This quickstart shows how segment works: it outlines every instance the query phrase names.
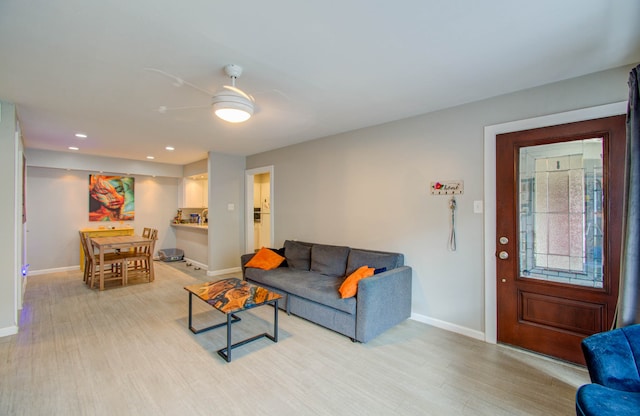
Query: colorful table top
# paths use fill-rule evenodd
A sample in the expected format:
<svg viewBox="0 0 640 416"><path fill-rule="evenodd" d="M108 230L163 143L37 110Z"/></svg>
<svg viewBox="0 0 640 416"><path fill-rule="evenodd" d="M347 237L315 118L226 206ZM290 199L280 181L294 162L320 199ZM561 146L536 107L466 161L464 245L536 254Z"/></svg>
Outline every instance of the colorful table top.
<svg viewBox="0 0 640 416"><path fill-rule="evenodd" d="M192 293L218 310L226 314L237 312L259 306L273 300L280 299L282 296L267 289L247 282L237 278L229 278L217 281L187 286L183 288Z"/></svg>

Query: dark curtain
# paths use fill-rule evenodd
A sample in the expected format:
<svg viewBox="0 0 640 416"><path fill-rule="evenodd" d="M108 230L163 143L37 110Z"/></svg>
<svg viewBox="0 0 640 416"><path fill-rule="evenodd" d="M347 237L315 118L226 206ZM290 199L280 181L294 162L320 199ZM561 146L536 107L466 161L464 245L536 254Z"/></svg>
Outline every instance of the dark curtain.
<svg viewBox="0 0 640 416"><path fill-rule="evenodd" d="M639 86L640 64L631 71L629 79L629 97L627 115L627 151L625 187L625 203L620 285L619 303L617 321L617 327L622 327L640 323L640 119Z"/></svg>

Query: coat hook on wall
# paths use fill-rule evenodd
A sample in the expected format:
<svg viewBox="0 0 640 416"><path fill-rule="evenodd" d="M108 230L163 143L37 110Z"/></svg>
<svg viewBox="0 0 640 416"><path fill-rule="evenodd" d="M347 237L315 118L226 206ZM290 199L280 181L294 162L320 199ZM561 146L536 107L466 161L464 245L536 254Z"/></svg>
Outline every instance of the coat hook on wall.
<svg viewBox="0 0 640 416"><path fill-rule="evenodd" d="M451 211L450 226L450 235L448 245L449 250L456 251L456 244L455 225L455 221L456 201L455 196L452 196L449 202L449 207Z"/></svg>
<svg viewBox="0 0 640 416"><path fill-rule="evenodd" d="M464 193L464 182L461 180L449 180L447 181L441 181L431 182L430 191L432 195L452 196L449 201L450 217L450 233L448 243L448 249L451 251L456 251L456 233L455 226L456 228L455 220L456 202L455 195L460 195Z"/></svg>

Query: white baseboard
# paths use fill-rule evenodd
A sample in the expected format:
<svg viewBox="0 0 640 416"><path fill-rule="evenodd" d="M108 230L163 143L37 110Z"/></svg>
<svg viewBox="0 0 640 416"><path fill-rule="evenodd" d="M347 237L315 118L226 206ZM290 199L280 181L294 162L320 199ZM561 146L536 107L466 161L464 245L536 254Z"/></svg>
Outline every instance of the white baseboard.
<svg viewBox="0 0 640 416"><path fill-rule="evenodd" d="M48 269L36 270L29 271L28 275L40 275L44 274L60 272L73 271L79 270L79 266L70 266L66 267ZM242 267L233 267L235 268L224 269L212 271L207 269L207 276L215 276L227 274L232 273L237 273L242 271ZM206 270L208 267L207 265L185 257L184 260L190 263L195 266L199 267Z"/></svg>
<svg viewBox="0 0 640 416"><path fill-rule="evenodd" d="M30 270L28 273L29 276L40 275L44 274L60 272L73 271L81 270L78 265L74 266L69 266L65 267L48 269L34 270Z"/></svg>
<svg viewBox="0 0 640 416"><path fill-rule="evenodd" d="M485 334L482 332L463 327L433 318L418 314L412 313L410 319L430 325L435 327L466 336L483 341L485 341Z"/></svg>
<svg viewBox="0 0 640 416"><path fill-rule="evenodd" d="M3 337L13 335L18 333L18 326L9 326L11 327L0 328L0 337Z"/></svg>
<svg viewBox="0 0 640 416"><path fill-rule="evenodd" d="M242 268L240 267L233 267L235 268L224 269L212 271L207 271L207 276L217 276L232 273L237 273L242 272Z"/></svg>
<svg viewBox="0 0 640 416"><path fill-rule="evenodd" d="M208 269L208 265L194 260L186 257L184 257L183 260L191 265L195 267L200 267L198 268L206 270Z"/></svg>
<svg viewBox="0 0 640 416"><path fill-rule="evenodd" d="M208 277L216 276L233 273L237 273L242 271L242 267L236 267L227 269L213 270L208 270L208 265L199 262L185 257L184 260L189 263L190 263L194 266L207 270L206 273Z"/></svg>

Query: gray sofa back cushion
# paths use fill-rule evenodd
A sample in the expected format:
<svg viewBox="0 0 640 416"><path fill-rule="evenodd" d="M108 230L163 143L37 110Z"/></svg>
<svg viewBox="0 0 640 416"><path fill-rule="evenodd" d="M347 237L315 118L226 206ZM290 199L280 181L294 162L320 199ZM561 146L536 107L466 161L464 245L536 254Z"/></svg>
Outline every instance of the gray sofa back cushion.
<svg viewBox="0 0 640 416"><path fill-rule="evenodd" d="M284 241L284 255L290 268L295 269L309 271L311 263L311 245L299 242L288 240Z"/></svg>
<svg viewBox="0 0 640 416"><path fill-rule="evenodd" d="M350 249L346 271L346 275L348 276L360 267L367 265L366 266L378 269L383 268L390 270L404 265L404 258L403 254L399 253L384 252L358 249Z"/></svg>
<svg viewBox="0 0 640 416"><path fill-rule="evenodd" d="M318 244L314 244L311 249L311 271L320 273L327 276L338 277L346 276L345 274L350 248L345 246L337 246Z"/></svg>

